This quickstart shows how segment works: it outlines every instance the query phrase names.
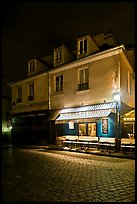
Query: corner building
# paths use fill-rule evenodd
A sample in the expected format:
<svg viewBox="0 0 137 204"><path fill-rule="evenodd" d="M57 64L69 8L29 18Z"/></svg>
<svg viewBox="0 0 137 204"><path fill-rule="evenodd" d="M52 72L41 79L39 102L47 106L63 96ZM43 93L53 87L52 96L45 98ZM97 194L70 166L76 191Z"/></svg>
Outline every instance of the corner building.
<svg viewBox="0 0 137 204"><path fill-rule="evenodd" d="M76 44L78 49L72 51L65 45L63 44L53 50L53 57L38 58L29 62L28 67L28 77L21 81L10 84L12 91L13 108L12 112L13 116L13 122L17 114L19 119L25 114L28 121L29 115L33 115L34 121L39 115L39 125L42 120L40 117L44 117L45 123L40 127L38 124L38 131L42 132L43 138L47 139L50 142L55 142L59 139L82 137L85 139L92 137L102 137L119 138L123 137L124 125L122 118L123 115L130 111L134 110L135 105L134 98L134 83L135 83L133 66L130 59L127 51L124 45L116 45L112 34L106 34L103 33L93 36L89 34L78 38ZM19 94L22 101L18 103L19 99ZM135 124L133 124L133 130L131 127L133 133ZM18 128L13 127L13 131ZM31 124L36 128L37 125ZM127 137L128 132L124 133ZM18 90L20 86L21 91ZM46 127L45 131L42 130Z"/></svg>

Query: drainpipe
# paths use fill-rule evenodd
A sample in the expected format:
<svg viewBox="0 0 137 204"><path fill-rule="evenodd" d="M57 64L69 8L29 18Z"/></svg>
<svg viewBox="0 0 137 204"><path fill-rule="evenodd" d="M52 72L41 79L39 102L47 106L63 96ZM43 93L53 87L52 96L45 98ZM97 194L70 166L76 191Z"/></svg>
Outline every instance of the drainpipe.
<svg viewBox="0 0 137 204"><path fill-rule="evenodd" d="M50 75L48 71L48 111L49 111L49 113L50 113L51 110L51 100L50 100L50 95L51 95L51 87L50 87ZM51 143L53 139L51 138L54 137L52 136L53 133L52 133L52 124L51 124L51 120L49 119L50 141L49 141ZM49 114L50 115L50 114Z"/></svg>
<svg viewBox="0 0 137 204"><path fill-rule="evenodd" d="M50 91L51 93L50 82L50 75L48 71L48 110L51 110L50 97L50 93L51 95Z"/></svg>

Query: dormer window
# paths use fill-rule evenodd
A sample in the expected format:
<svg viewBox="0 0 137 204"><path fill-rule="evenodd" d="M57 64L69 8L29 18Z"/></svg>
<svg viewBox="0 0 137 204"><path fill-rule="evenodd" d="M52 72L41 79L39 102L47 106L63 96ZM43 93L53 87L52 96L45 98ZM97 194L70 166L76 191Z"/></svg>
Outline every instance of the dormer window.
<svg viewBox="0 0 137 204"><path fill-rule="evenodd" d="M34 61L35 60L29 62L29 72L34 72L35 70L35 65Z"/></svg>
<svg viewBox="0 0 137 204"><path fill-rule="evenodd" d="M79 49L80 53L81 54L87 52L87 39L83 40L81 40L80 43L80 51Z"/></svg>
<svg viewBox="0 0 137 204"><path fill-rule="evenodd" d="M57 51L56 50L55 57L55 63L60 63L62 59L62 49L61 49Z"/></svg>
<svg viewBox="0 0 137 204"><path fill-rule="evenodd" d="M78 55L82 55L81 54L87 53L87 39L83 39L79 41L78 44Z"/></svg>
<svg viewBox="0 0 137 204"><path fill-rule="evenodd" d="M95 41L91 35L89 34L87 35L86 35L82 37L77 39L77 59L79 59L90 55L98 51L99 49Z"/></svg>

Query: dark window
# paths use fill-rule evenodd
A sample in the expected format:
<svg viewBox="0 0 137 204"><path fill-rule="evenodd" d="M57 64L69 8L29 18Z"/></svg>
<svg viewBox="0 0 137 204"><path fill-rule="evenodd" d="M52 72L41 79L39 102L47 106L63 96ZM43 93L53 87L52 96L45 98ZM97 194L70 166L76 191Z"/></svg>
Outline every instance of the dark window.
<svg viewBox="0 0 137 204"><path fill-rule="evenodd" d="M80 54L83 53L83 41L80 41Z"/></svg>
<svg viewBox="0 0 137 204"><path fill-rule="evenodd" d="M85 39L84 42L84 52L87 52L87 39Z"/></svg>

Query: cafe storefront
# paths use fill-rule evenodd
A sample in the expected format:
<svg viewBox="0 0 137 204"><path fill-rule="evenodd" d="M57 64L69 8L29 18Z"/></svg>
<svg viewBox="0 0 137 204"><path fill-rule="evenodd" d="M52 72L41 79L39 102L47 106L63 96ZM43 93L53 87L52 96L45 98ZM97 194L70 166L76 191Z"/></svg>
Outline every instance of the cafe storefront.
<svg viewBox="0 0 137 204"><path fill-rule="evenodd" d="M108 103L103 103L86 106L62 109L59 113L59 116L57 117L55 122L56 126L56 134L57 141L59 138L64 139L69 136L69 138L79 137L84 136L85 140L90 137L99 137L97 138L103 137L107 137L114 138L116 134L116 118L115 103L113 102L106 102Z"/></svg>

